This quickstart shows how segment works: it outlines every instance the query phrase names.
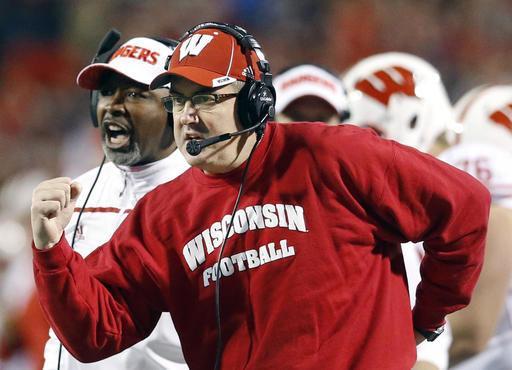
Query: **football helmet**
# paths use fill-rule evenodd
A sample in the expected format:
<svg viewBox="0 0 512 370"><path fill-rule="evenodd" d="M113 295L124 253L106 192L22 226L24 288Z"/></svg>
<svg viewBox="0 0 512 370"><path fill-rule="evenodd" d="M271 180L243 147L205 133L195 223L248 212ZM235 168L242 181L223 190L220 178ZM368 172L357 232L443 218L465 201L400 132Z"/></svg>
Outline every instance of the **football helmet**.
<svg viewBox="0 0 512 370"><path fill-rule="evenodd" d="M418 149L427 152L431 149L437 138L448 130L457 130L452 107L439 73L431 64L420 58L410 54L395 52L374 55L364 59L357 63L346 72L342 78L348 93L351 123L367 127L372 127L384 137ZM447 141L453 141L454 135L447 135Z"/></svg>
<svg viewBox="0 0 512 370"><path fill-rule="evenodd" d="M512 85L485 85L474 88L461 97L454 106L455 118L463 125L463 131L459 138L460 142L484 142L499 147L512 153Z"/></svg>

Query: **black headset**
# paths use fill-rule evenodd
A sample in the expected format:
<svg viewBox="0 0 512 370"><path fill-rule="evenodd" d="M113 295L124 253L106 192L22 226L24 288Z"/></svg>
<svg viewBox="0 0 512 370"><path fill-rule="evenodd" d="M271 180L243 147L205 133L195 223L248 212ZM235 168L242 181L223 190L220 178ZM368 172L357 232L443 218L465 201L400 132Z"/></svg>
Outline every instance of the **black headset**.
<svg viewBox="0 0 512 370"><path fill-rule="evenodd" d="M117 50L117 44L121 36L120 32L115 29L111 29L104 37L100 43L96 54L90 64L101 63L107 63ZM97 109L99 98L99 90L91 90L90 95L90 104L89 108L91 120L94 127L98 127L99 123L97 119ZM176 40L159 37L150 37L150 38L163 44L174 50L178 43ZM172 125L173 120L172 118L172 114L168 113L168 123Z"/></svg>
<svg viewBox="0 0 512 370"><path fill-rule="evenodd" d="M203 29L217 29L234 37L242 48L242 52L246 55L249 67L252 64L251 51L253 51L259 59L256 64L261 74L261 78L257 81L255 77L248 74L246 83L237 96L237 113L243 128L249 128L260 122L262 123L258 129L262 131L268 119L274 117L276 96L275 89L272 84L272 76L269 62L264 57L260 44L246 30L239 26L231 24L215 22L206 22L197 25L185 32L183 36L179 39L180 42L196 32ZM166 70L168 69L170 57L166 64Z"/></svg>

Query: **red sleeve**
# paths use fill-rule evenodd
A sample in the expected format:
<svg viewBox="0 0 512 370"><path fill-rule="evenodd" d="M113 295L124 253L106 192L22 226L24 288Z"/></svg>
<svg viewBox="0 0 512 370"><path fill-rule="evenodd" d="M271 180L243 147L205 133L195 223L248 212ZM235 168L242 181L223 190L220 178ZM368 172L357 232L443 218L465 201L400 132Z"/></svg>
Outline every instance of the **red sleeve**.
<svg viewBox="0 0 512 370"><path fill-rule="evenodd" d="M77 253L73 251L64 237L52 249L41 251L33 247L33 256L34 274L41 304L47 318L60 340L74 357L83 362L97 361L117 353L143 339L150 334L157 322L162 310L161 293L162 285L158 278L160 270L165 269L165 259L161 254L164 250L152 234L144 230L145 213L143 207L136 207L108 243L97 249L85 260Z"/></svg>
<svg viewBox="0 0 512 370"><path fill-rule="evenodd" d="M433 329L443 324L446 315L462 308L468 304L482 267L490 203L490 195L483 185L471 176L431 156L394 142L378 140L383 148L376 151L387 163L383 176L381 188L374 195L373 203L378 216L400 239L417 242L424 241L425 256L422 261L420 270L422 279L417 289L416 304L413 313L414 326L425 329Z"/></svg>
<svg viewBox="0 0 512 370"><path fill-rule="evenodd" d="M370 230L370 243L385 248L410 241L417 242L424 241L425 253L420 269L422 280L418 287L413 315L414 325L423 329L434 329L443 324L446 315L462 308L468 304L482 267L490 204L490 194L480 182L468 174L429 155L390 140L384 140L369 130L347 125L325 127L321 135L309 135L314 139L319 138L314 147L317 161L330 173L338 173L343 192L342 197L358 214L359 221L366 223Z"/></svg>

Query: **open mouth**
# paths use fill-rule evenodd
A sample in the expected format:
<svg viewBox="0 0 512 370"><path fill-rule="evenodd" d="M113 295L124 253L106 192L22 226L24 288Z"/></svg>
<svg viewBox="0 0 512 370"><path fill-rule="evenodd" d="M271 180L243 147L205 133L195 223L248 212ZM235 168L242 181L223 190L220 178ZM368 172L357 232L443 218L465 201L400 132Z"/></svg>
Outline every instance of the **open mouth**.
<svg viewBox="0 0 512 370"><path fill-rule="evenodd" d="M126 146L130 143L131 133L129 129L123 126L116 123L110 122L106 122L104 125L105 138L105 142L108 148L113 149L118 149Z"/></svg>
<svg viewBox="0 0 512 370"><path fill-rule="evenodd" d="M203 139L200 135L192 133L189 133L185 135L185 139L186 141L195 140L203 140Z"/></svg>

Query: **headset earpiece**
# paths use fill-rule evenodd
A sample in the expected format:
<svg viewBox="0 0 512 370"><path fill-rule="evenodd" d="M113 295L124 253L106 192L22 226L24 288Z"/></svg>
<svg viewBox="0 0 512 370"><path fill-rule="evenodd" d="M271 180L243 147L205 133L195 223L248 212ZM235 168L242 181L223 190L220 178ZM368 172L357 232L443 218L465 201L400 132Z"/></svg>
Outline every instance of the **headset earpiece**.
<svg viewBox="0 0 512 370"><path fill-rule="evenodd" d="M121 33L115 29L109 30L100 43L96 54L90 64L99 63L106 63L110 58L116 50L115 46L116 46L121 37ZM98 127L99 125L97 117L97 108L99 97L99 92L96 90L91 90L90 95L90 108L89 106L90 116L91 120L94 127Z"/></svg>
<svg viewBox="0 0 512 370"><path fill-rule="evenodd" d="M266 115L268 115L267 119L274 117L275 91L273 86L266 86L263 82L254 80L248 80L240 91L237 97L237 113L241 123L244 128L251 127L256 122L264 120Z"/></svg>

